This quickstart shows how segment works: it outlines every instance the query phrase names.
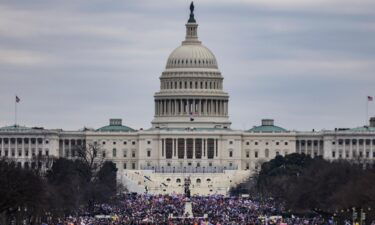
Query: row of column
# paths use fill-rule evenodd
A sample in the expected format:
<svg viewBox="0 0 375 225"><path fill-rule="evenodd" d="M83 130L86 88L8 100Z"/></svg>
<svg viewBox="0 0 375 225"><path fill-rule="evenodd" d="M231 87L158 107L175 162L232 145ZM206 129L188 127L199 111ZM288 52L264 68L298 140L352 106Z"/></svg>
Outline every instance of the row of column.
<svg viewBox="0 0 375 225"><path fill-rule="evenodd" d="M190 115L195 116L195 115L218 116L228 116L228 100L206 99L161 99L159 100L155 100L155 116L169 116Z"/></svg>
<svg viewBox="0 0 375 225"><path fill-rule="evenodd" d="M161 83L161 87L162 91L164 89L215 89L222 90L222 82L220 81L174 81L162 81Z"/></svg>
<svg viewBox="0 0 375 225"><path fill-rule="evenodd" d="M335 145L332 144L330 149L324 147L324 142L322 146L320 141L317 142L318 155L322 155L326 158L336 158L337 156L333 157L333 156L332 152L336 152L338 156L340 153L346 155L347 151L349 153L347 158L352 158L356 156L356 152L361 151L370 150L369 154L369 158L373 158L373 154L374 150L373 140L370 141L370 145L364 145L366 144L360 145L359 143L359 139L350 139L349 145L346 144L346 141L344 141L339 145L337 141ZM314 153L316 152L316 148L313 144L313 140L298 140L297 146L297 152L307 154L309 150L310 152L311 157L314 157ZM307 141L311 141L311 146L307 146ZM305 145L303 147L302 145L302 141L304 141ZM353 144L353 140L357 140L355 144ZM367 148L364 146L368 146Z"/></svg>
<svg viewBox="0 0 375 225"><path fill-rule="evenodd" d="M73 156L72 147L72 145L76 146L85 145L85 141L81 139L61 139L59 145L59 156L62 157L69 157ZM78 141L80 141L80 145L78 145ZM66 144L66 141L68 141L68 144ZM74 144L71 143L75 142L74 143Z"/></svg>
<svg viewBox="0 0 375 225"><path fill-rule="evenodd" d="M213 159L214 157L218 157L219 147L218 143L218 139L210 138L204 139L198 138L200 139L194 138L165 138L161 140L162 158L167 159ZM192 149L187 149L187 140L192 140ZM183 140L183 148L179 148L179 141ZM171 149L170 146L170 141L171 143ZM193 157L188 157L188 155ZM200 144L196 145L200 142ZM179 156L183 155L183 157Z"/></svg>
<svg viewBox="0 0 375 225"><path fill-rule="evenodd" d="M39 151L44 149L44 142L45 142L42 138L42 141L40 145L37 140L41 138L25 138L28 139L28 143L25 143L24 138L14 137L15 141L16 142L12 144L9 140L13 138L11 136L9 139L8 137L8 141L7 145L4 141L6 138L2 138L1 141L1 152L0 156L4 156L13 157L29 157L33 156L33 153L30 154L28 151L30 150L32 151L33 150L35 155L37 150ZM31 143L31 139L35 139L35 143L33 144ZM18 143L18 139L20 139L23 141L20 143ZM21 151L21 156L19 156L19 151ZM26 151L28 152L26 155ZM14 156L13 156L13 152L14 152Z"/></svg>

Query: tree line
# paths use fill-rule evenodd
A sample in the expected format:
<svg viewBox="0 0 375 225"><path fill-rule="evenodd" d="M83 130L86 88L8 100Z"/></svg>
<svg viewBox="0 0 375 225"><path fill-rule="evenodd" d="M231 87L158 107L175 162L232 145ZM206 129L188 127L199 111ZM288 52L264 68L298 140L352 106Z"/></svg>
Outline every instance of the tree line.
<svg viewBox="0 0 375 225"><path fill-rule="evenodd" d="M364 164L357 160L352 161L344 160L327 161L319 157L312 158L304 154L293 153L285 156L277 156L273 159L262 164L260 171L256 172L254 176L246 182L231 190L232 194L244 193L253 195L265 199L270 198L285 205L287 211L296 214L318 214L329 217L335 217L340 221L347 220L360 219L362 213L366 213L366 219L369 221L374 220L375 204L375 170L373 166L368 164Z"/></svg>
<svg viewBox="0 0 375 225"><path fill-rule="evenodd" d="M117 188L116 179L116 174L117 170L115 164L109 161L105 161L99 157L98 151L101 151L99 146L95 145L88 145L76 150L77 157L73 160L63 158L53 159L52 167L48 170L44 170L40 168L22 168L14 161L4 158L0 159L0 224L10 224L10 221L14 221L19 224L26 220L26 224L40 224L41 220L46 221L56 222L59 218L84 212L91 213L95 204L106 203L110 203L115 196ZM32 159L37 161L42 159Z"/></svg>

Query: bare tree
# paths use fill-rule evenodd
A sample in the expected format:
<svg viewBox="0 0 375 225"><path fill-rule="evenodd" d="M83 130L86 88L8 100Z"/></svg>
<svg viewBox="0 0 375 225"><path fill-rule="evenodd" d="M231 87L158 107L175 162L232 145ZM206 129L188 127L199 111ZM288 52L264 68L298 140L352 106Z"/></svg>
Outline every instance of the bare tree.
<svg viewBox="0 0 375 225"><path fill-rule="evenodd" d="M74 149L77 159L82 161L85 166L91 171L92 175L95 175L98 170L102 167L104 162L105 162L105 151L100 144L99 144L97 142L85 144L78 146ZM91 177L94 178L95 176Z"/></svg>

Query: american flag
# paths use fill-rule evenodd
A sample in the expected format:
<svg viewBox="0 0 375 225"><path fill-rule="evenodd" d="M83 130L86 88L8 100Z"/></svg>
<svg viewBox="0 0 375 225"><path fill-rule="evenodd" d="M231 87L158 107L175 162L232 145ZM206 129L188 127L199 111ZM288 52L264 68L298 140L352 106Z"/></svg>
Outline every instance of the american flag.
<svg viewBox="0 0 375 225"><path fill-rule="evenodd" d="M373 101L373 97L371 96L367 96L367 100L369 101Z"/></svg>

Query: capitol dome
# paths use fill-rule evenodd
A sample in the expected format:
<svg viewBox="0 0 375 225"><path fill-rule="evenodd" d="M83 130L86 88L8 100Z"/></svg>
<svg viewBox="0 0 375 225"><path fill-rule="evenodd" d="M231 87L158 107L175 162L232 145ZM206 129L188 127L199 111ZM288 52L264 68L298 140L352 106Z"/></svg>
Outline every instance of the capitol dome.
<svg viewBox="0 0 375 225"><path fill-rule="evenodd" d="M160 91L156 92L154 96L155 100L155 110L154 119L152 122L154 128L181 128L186 129L197 128L222 129L229 128L231 123L229 120L228 108L229 96L223 89L223 77L220 71L214 54L206 47L202 43L198 38L197 30L198 26L194 17L194 6L191 2L190 9L190 16L188 21L185 25L186 29L186 35L180 46L174 49L167 59L166 67L159 79L160 79Z"/></svg>
<svg viewBox="0 0 375 225"><path fill-rule="evenodd" d="M213 68L218 68L216 59L213 53L206 47L199 43L199 44L188 43L184 43L175 49L170 55L168 59L166 68L174 68L191 67L198 68L196 67Z"/></svg>

